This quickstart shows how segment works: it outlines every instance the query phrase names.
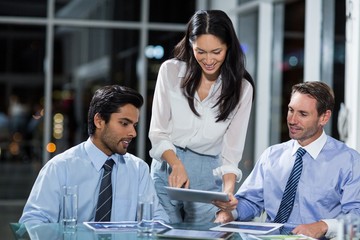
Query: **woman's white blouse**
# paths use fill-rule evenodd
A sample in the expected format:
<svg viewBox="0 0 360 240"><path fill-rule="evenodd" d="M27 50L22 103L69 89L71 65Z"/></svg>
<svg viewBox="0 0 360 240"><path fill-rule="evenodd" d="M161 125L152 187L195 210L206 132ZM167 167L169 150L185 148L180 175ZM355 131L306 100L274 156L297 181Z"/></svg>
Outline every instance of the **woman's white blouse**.
<svg viewBox="0 0 360 240"><path fill-rule="evenodd" d="M237 177L237 181L240 181L242 175L240 170L238 164L242 157L250 114L252 105L253 89L251 85L247 80L243 79L240 102L235 110L231 113L226 121L216 122L218 111L218 107L213 108L221 92L221 75L212 86L207 97L201 102L196 92L195 99L195 107L200 116L199 118L192 112L180 86L181 81L185 74L186 66L184 62L175 59L171 59L166 61L161 65L157 79L152 108L152 116L150 125L149 136L152 146L150 152L150 156L157 160L162 161L161 157L164 151L171 149L175 151L175 146L190 149L195 152L208 155L220 155L223 164L218 168L213 171L215 175L221 176L227 173L234 173Z"/></svg>

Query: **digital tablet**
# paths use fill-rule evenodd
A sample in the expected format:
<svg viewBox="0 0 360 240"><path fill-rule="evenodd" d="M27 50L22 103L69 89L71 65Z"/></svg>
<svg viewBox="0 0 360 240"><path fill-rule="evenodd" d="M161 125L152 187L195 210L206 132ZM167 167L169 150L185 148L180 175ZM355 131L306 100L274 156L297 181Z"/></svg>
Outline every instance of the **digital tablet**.
<svg viewBox="0 0 360 240"><path fill-rule="evenodd" d="M248 235L251 239L256 240L316 240L315 238L309 237L305 235L300 234L298 235L255 235Z"/></svg>
<svg viewBox="0 0 360 240"><path fill-rule="evenodd" d="M168 195L170 199L186 201L210 203L215 200L225 201L229 201L229 197L226 193L209 191L190 189L183 188L165 187Z"/></svg>
<svg viewBox="0 0 360 240"><path fill-rule="evenodd" d="M227 223L211 228L211 230L222 231L226 231L243 233L254 234L267 234L278 229L284 225L280 223L272 223L252 222L243 222L233 221L228 223Z"/></svg>
<svg viewBox="0 0 360 240"><path fill-rule="evenodd" d="M157 233L156 237L160 238L177 239L196 239L217 240L224 240L229 238L235 233L231 232L216 231L204 230L199 230L179 229L168 229Z"/></svg>
<svg viewBox="0 0 360 240"><path fill-rule="evenodd" d="M137 222L135 221L123 221L119 222L83 222L84 225L89 228L95 231L107 231L114 232L112 231L131 232L136 232L138 227L137 226ZM157 232L163 231L167 229L171 229L172 227L163 223L158 221L154 221L153 226L154 230Z"/></svg>

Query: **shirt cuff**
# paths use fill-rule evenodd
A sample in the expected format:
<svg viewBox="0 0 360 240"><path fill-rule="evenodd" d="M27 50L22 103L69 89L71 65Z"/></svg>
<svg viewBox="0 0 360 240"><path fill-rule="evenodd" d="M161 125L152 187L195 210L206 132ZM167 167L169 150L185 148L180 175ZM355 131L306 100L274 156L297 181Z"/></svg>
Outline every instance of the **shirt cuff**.
<svg viewBox="0 0 360 240"><path fill-rule="evenodd" d="M231 211L231 213L233 217L234 220L237 220L238 218L238 214L237 209L235 209Z"/></svg>
<svg viewBox="0 0 360 240"><path fill-rule="evenodd" d="M152 147L154 148L150 149L149 154L152 158L161 162L164 161L162 158L163 153L167 150L173 150L175 153L176 155L176 147L172 144L167 141L163 140L156 146L158 147Z"/></svg>
<svg viewBox="0 0 360 240"><path fill-rule="evenodd" d="M232 216L235 221L238 217L238 214L236 209L235 209L231 211ZM215 218L216 218L218 213L223 210L219 209L215 212Z"/></svg>
<svg viewBox="0 0 360 240"><path fill-rule="evenodd" d="M242 172L239 168L235 168L231 166L227 165L223 165L213 170L213 175L218 177L221 178L222 178L222 176L228 173L232 173L236 175L236 182L240 182L240 181L242 178Z"/></svg>
<svg viewBox="0 0 360 240"><path fill-rule="evenodd" d="M338 224L339 224L338 220L336 219L322 219L321 221L325 222L328 226L328 229L325 235L326 238L330 239L336 237L337 233Z"/></svg>

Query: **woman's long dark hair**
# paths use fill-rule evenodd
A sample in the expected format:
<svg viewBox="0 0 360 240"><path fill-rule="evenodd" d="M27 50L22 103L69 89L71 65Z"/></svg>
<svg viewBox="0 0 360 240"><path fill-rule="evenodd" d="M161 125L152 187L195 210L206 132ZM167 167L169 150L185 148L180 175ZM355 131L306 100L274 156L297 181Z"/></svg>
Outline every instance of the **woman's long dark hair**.
<svg viewBox="0 0 360 240"><path fill-rule="evenodd" d="M185 76L181 85L185 96L187 97L190 108L197 116L200 116L196 110L194 104L194 97L196 92L200 85L202 71L201 67L197 62L193 53L192 44L200 35L207 34L214 35L227 45L227 51L225 61L221 67L220 74L222 78L222 85L221 94L214 107L219 106L219 112L217 116L217 122L226 120L231 112L235 109L241 98L240 93L243 78L247 79L254 88L254 83L252 78L249 73L245 70L245 56L242 50L231 20L223 11L217 10L199 10L191 18L187 25L187 30L184 37L174 48L174 57L187 63L187 68Z"/></svg>

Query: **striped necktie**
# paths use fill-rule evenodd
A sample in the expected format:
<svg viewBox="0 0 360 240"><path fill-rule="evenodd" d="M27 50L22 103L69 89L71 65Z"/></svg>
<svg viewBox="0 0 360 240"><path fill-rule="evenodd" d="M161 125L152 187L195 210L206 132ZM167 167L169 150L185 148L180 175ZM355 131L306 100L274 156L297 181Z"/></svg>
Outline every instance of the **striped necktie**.
<svg viewBox="0 0 360 240"><path fill-rule="evenodd" d="M95 221L110 221L111 214L112 200L112 193L111 174L112 168L114 164L114 162L112 159L108 159L104 164L103 166L104 170L101 182L96 212L95 219Z"/></svg>
<svg viewBox="0 0 360 240"><path fill-rule="evenodd" d="M288 219L292 210L294 202L296 192L299 180L302 170L302 157L306 152L306 150L300 147L297 151L296 159L292 170L286 185L281 202L278 212L274 220L274 222L279 223L285 223Z"/></svg>

